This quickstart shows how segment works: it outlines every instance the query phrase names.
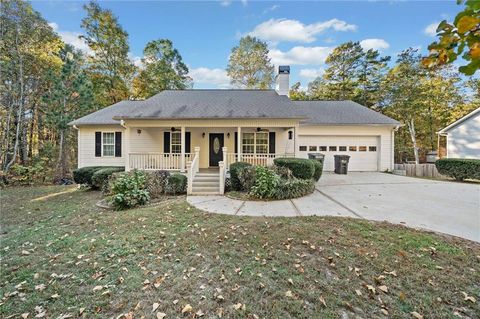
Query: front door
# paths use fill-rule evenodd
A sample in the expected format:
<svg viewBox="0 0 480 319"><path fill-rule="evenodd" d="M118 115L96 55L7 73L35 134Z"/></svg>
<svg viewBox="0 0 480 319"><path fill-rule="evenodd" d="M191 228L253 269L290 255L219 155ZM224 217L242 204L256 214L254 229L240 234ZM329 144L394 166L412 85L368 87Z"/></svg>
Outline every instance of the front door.
<svg viewBox="0 0 480 319"><path fill-rule="evenodd" d="M209 166L218 166L218 163L223 160L223 153L222 149L224 145L224 134L222 133L210 133L209 136Z"/></svg>

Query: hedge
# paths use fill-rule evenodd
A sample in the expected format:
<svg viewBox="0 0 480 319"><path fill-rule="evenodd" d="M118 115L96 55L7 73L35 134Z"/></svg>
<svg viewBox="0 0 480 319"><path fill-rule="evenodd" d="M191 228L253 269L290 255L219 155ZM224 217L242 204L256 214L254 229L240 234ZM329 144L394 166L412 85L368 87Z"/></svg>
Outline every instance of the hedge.
<svg viewBox="0 0 480 319"><path fill-rule="evenodd" d="M313 193L315 186L315 181L312 179L305 180L303 179L294 179L296 178L287 180L285 179L280 179L279 183L277 184L275 189L274 198L278 200L296 198L304 196Z"/></svg>
<svg viewBox="0 0 480 319"><path fill-rule="evenodd" d="M277 158L273 160L275 165L289 168L291 170L294 177L307 180L313 178L315 173L315 165L313 161L309 159L291 158Z"/></svg>
<svg viewBox="0 0 480 319"><path fill-rule="evenodd" d="M99 189L103 189L106 182L107 183L109 179L109 178L113 173L125 171L125 167L105 167L100 169L99 169L94 172L91 178L91 183L93 187Z"/></svg>
<svg viewBox="0 0 480 319"><path fill-rule="evenodd" d="M449 158L447 159L440 159L435 162L436 167L439 173L446 176L452 177L460 181L466 179L475 179L480 180L480 159L465 159Z"/></svg>
<svg viewBox="0 0 480 319"><path fill-rule="evenodd" d="M168 193L174 194L174 195L178 194L182 194L186 193L187 189L187 178L185 175L178 173L173 173L168 177L167 188Z"/></svg>
<svg viewBox="0 0 480 319"><path fill-rule="evenodd" d="M92 177L94 173L98 170L105 168L106 167L100 166L90 166L88 167L84 167L77 169L73 171L73 176L74 180L77 184L81 184L92 185Z"/></svg>
<svg viewBox="0 0 480 319"><path fill-rule="evenodd" d="M320 178L322 174L323 168L323 161L321 162L317 160L312 160L312 161L314 165L315 170L314 171L313 179L316 181L318 181Z"/></svg>
<svg viewBox="0 0 480 319"><path fill-rule="evenodd" d="M242 189L242 185L238 177L238 172L240 168L248 167L249 166L253 166L249 163L243 162L235 162L230 165L230 178L231 188L236 191L241 191Z"/></svg>

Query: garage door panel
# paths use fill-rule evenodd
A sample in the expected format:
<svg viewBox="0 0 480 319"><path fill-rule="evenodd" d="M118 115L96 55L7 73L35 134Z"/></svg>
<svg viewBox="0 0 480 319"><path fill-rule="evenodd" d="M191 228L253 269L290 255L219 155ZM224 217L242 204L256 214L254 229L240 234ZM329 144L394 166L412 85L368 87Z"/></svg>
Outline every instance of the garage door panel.
<svg viewBox="0 0 480 319"><path fill-rule="evenodd" d="M299 146L306 146L306 151L299 151L301 157L308 158L308 153L317 152L325 154L324 171L334 171L334 155L350 155L349 166L350 171L378 171L379 156L380 152L379 147L379 136L299 136Z"/></svg>

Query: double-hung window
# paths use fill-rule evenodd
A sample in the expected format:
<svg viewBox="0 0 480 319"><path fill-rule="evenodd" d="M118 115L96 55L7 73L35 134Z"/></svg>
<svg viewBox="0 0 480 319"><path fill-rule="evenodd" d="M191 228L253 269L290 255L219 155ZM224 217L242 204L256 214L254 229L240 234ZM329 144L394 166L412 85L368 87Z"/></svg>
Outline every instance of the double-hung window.
<svg viewBox="0 0 480 319"><path fill-rule="evenodd" d="M103 132L102 135L102 156L115 156L115 133L113 132Z"/></svg>
<svg viewBox="0 0 480 319"><path fill-rule="evenodd" d="M248 133L242 133L242 153L247 154L267 154L269 149L269 132L250 132Z"/></svg>
<svg viewBox="0 0 480 319"><path fill-rule="evenodd" d="M171 135L171 144L170 142L171 148L171 153L181 153L181 132L172 132Z"/></svg>

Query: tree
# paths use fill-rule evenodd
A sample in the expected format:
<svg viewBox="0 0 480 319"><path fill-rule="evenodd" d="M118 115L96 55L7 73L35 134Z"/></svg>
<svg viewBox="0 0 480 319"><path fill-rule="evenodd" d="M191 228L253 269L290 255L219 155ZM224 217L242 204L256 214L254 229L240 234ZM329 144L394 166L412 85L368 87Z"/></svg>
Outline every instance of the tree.
<svg viewBox="0 0 480 319"><path fill-rule="evenodd" d="M382 81L385 76L388 66L387 64L390 60L390 56L381 57L379 52L377 50L369 49L361 56L359 65L358 76L358 85L354 99L357 102L365 106L372 108L379 105L380 97L380 86Z"/></svg>
<svg viewBox="0 0 480 319"><path fill-rule="evenodd" d="M419 163L419 147L417 141L417 136L416 125L418 121L424 105L422 103L422 88L421 81L425 73L420 64L420 57L415 49L410 48L401 52L398 57L396 66L389 72L383 83L384 100L382 102L385 106L386 113L401 121L407 126L412 145L415 161L417 163Z"/></svg>
<svg viewBox="0 0 480 319"><path fill-rule="evenodd" d="M289 94L289 98L292 100L308 100L308 97L307 92L304 91L300 89L301 84L300 82L296 82L290 89Z"/></svg>
<svg viewBox="0 0 480 319"><path fill-rule="evenodd" d="M328 86L329 98L335 100L351 100L355 95L355 90L358 85L358 73L361 63L361 59L364 54L363 50L359 43L350 41L335 48L331 54L327 58L325 62L328 67L327 67L323 76Z"/></svg>
<svg viewBox="0 0 480 319"><path fill-rule="evenodd" d="M172 89L185 89L190 86L191 78L187 76L189 71L177 49L174 48L172 42L167 39L158 39L160 40L151 41L147 44L144 50L144 56L142 60L143 67L140 71L138 75L134 80L134 95L138 98L147 98L163 90Z"/></svg>
<svg viewBox="0 0 480 319"><path fill-rule="evenodd" d="M19 157L22 164L27 164L28 156L32 148L33 132L35 126L38 122L39 112L39 99L49 84L44 77L45 71L57 68L62 64L57 55L63 44L60 39L44 19L33 9L29 3L17 0L10 1L2 2L0 20L1 29L0 54L0 78L1 104L2 114L0 122L2 127L1 134L1 158L2 168L6 173ZM30 128L31 134L27 134ZM41 131L38 129L37 134Z"/></svg>
<svg viewBox="0 0 480 319"><path fill-rule="evenodd" d="M469 63L459 67L459 71L467 75L473 75L480 67L480 1L476 0L457 0L458 4L465 3L465 8L454 19L453 23L449 23L444 19L437 28L437 34L440 40L431 44L428 46L430 52L429 56L423 59L423 65L428 66L442 65L454 62L460 56Z"/></svg>
<svg viewBox="0 0 480 319"><path fill-rule="evenodd" d="M93 98L91 84L85 72L82 67L83 62L81 54L75 51L72 46L66 45L60 54L63 64L60 72L50 71L48 77L53 84L44 96L44 101L49 107L46 113L46 119L51 128L57 132L59 136L58 147L58 159L54 181L57 182L64 178L70 177L69 154L67 147L69 138L70 129L68 123L73 120L84 115L92 110Z"/></svg>
<svg viewBox="0 0 480 319"><path fill-rule="evenodd" d="M99 106L104 106L116 103L121 100L129 98L130 94L130 84L134 71L134 67L128 56L129 51L128 38L128 33L122 28L117 19L110 10L103 9L95 2L91 2L83 6L88 15L82 20L81 25L86 34L82 37L86 42L93 53L89 58L90 69L92 82L94 86L96 101Z"/></svg>
<svg viewBox="0 0 480 319"><path fill-rule="evenodd" d="M227 73L231 80L233 86L251 89L266 89L271 88L273 81L273 77L274 69L268 56L269 51L266 43L254 37L247 36L240 39L240 44L232 49L227 69Z"/></svg>

